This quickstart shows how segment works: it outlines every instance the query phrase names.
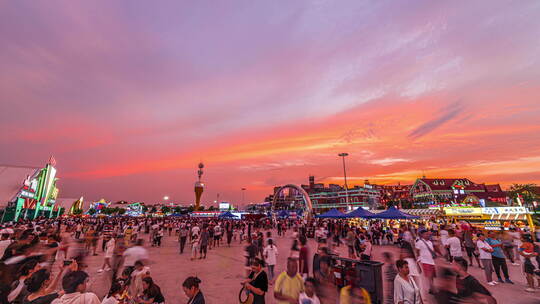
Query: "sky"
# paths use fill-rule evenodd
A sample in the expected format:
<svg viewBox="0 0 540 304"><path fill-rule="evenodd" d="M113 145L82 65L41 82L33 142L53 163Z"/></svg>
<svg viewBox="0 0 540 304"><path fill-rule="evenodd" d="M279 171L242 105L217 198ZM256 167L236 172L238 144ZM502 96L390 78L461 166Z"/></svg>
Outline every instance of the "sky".
<svg viewBox="0 0 540 304"><path fill-rule="evenodd" d="M380 184L413 183L418 177L467 177L477 183L540 183L540 1L394 1L131 1L18 1L0 1L0 164L42 166L54 154L58 169L60 197L158 202L167 194L172 202L189 203L194 200L193 188L198 162L205 163L203 204L221 200L239 204L262 201L277 185L307 183L310 174L319 182L343 184L343 167L338 152L350 153L346 160L348 183L362 185L365 179Z"/></svg>

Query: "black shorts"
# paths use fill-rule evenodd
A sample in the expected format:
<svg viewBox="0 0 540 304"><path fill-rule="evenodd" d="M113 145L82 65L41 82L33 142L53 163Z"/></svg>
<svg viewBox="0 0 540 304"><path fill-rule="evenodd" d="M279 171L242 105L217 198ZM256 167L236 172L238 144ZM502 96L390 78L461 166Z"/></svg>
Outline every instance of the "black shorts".
<svg viewBox="0 0 540 304"><path fill-rule="evenodd" d="M531 275L535 273L535 268L531 261L529 260L525 260L525 264L524 262L523 267L524 272Z"/></svg>

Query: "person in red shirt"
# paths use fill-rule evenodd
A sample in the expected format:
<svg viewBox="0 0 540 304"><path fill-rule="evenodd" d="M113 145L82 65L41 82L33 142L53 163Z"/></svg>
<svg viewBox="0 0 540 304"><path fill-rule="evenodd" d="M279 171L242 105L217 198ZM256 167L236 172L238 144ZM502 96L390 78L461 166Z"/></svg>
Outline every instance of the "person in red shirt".
<svg viewBox="0 0 540 304"><path fill-rule="evenodd" d="M299 239L301 247L300 249L299 258L299 271L303 278L305 278L309 277L309 249L306 244L307 244L307 240L305 236L303 234Z"/></svg>
<svg viewBox="0 0 540 304"><path fill-rule="evenodd" d="M526 234L522 236L522 244L519 248L519 254L524 257L525 261L523 265L523 269L525 273L528 286L525 290L528 292L535 292L534 285L534 275L535 267L532 262L531 259L538 255L534 250L534 245L532 239L530 235Z"/></svg>

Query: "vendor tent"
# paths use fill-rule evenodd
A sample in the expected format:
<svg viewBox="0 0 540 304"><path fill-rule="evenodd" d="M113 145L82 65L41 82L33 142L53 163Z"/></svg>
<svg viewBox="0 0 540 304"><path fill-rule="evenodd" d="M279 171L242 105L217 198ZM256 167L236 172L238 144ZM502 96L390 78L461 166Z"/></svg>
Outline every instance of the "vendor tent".
<svg viewBox="0 0 540 304"><path fill-rule="evenodd" d="M375 214L364 209L365 208L360 207L346 214L345 215L346 218L371 218L376 215Z"/></svg>
<svg viewBox="0 0 540 304"><path fill-rule="evenodd" d="M386 210L380 213L375 214L370 218L385 219L416 219L420 218L419 216L415 216L402 212L394 207L394 205Z"/></svg>
<svg viewBox="0 0 540 304"><path fill-rule="evenodd" d="M284 218L288 218L290 216L288 212L289 211L283 210L282 210L276 215L279 217Z"/></svg>
<svg viewBox="0 0 540 304"><path fill-rule="evenodd" d="M224 212L218 216L218 218L223 219L238 219L238 217L230 212L228 211L226 212Z"/></svg>
<svg viewBox="0 0 540 304"><path fill-rule="evenodd" d="M346 215L336 209L332 209L315 217L320 218L345 218L346 216Z"/></svg>

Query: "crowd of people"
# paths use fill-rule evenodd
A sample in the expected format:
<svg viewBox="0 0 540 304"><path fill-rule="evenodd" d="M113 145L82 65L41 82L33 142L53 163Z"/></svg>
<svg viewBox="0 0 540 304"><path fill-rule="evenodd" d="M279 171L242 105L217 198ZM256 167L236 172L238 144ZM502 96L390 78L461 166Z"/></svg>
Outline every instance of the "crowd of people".
<svg viewBox="0 0 540 304"><path fill-rule="evenodd" d="M386 303L409 304L427 303L427 295L433 303L498 303L485 285L515 284L509 274L508 267L521 267L528 285L524 290L533 293L540 287L540 251L530 234L515 227L503 233L492 231L485 233L464 222L445 223L434 220L427 222L407 223L375 221L351 222L343 220L307 219L285 219L235 220L220 219L107 217L103 218L79 218L41 219L4 224L0 229L0 304L72 304L165 303L166 299L154 278L159 275L150 268L148 251L144 241L154 247L164 246L163 237L175 238L178 255L189 254L191 263L206 259L211 252L222 247L242 246L245 253L245 279L241 281L240 302L260 304L271 298L278 304L370 303L382 300ZM353 267L354 263L373 264L374 247L383 246L382 269L385 285L383 299L379 299L362 274ZM103 261L97 273L111 277L109 290L102 300L93 293L87 290L88 279L95 274L88 270L87 258L103 252ZM201 287L202 283L198 277L184 274L185 278L181 286L189 304L206 303ZM336 258L343 258L351 266L336 275ZM476 265L484 271L484 279L476 279L468 270ZM276 274L279 255L287 257L284 271ZM315 239L316 247L308 244L309 238Z"/></svg>

